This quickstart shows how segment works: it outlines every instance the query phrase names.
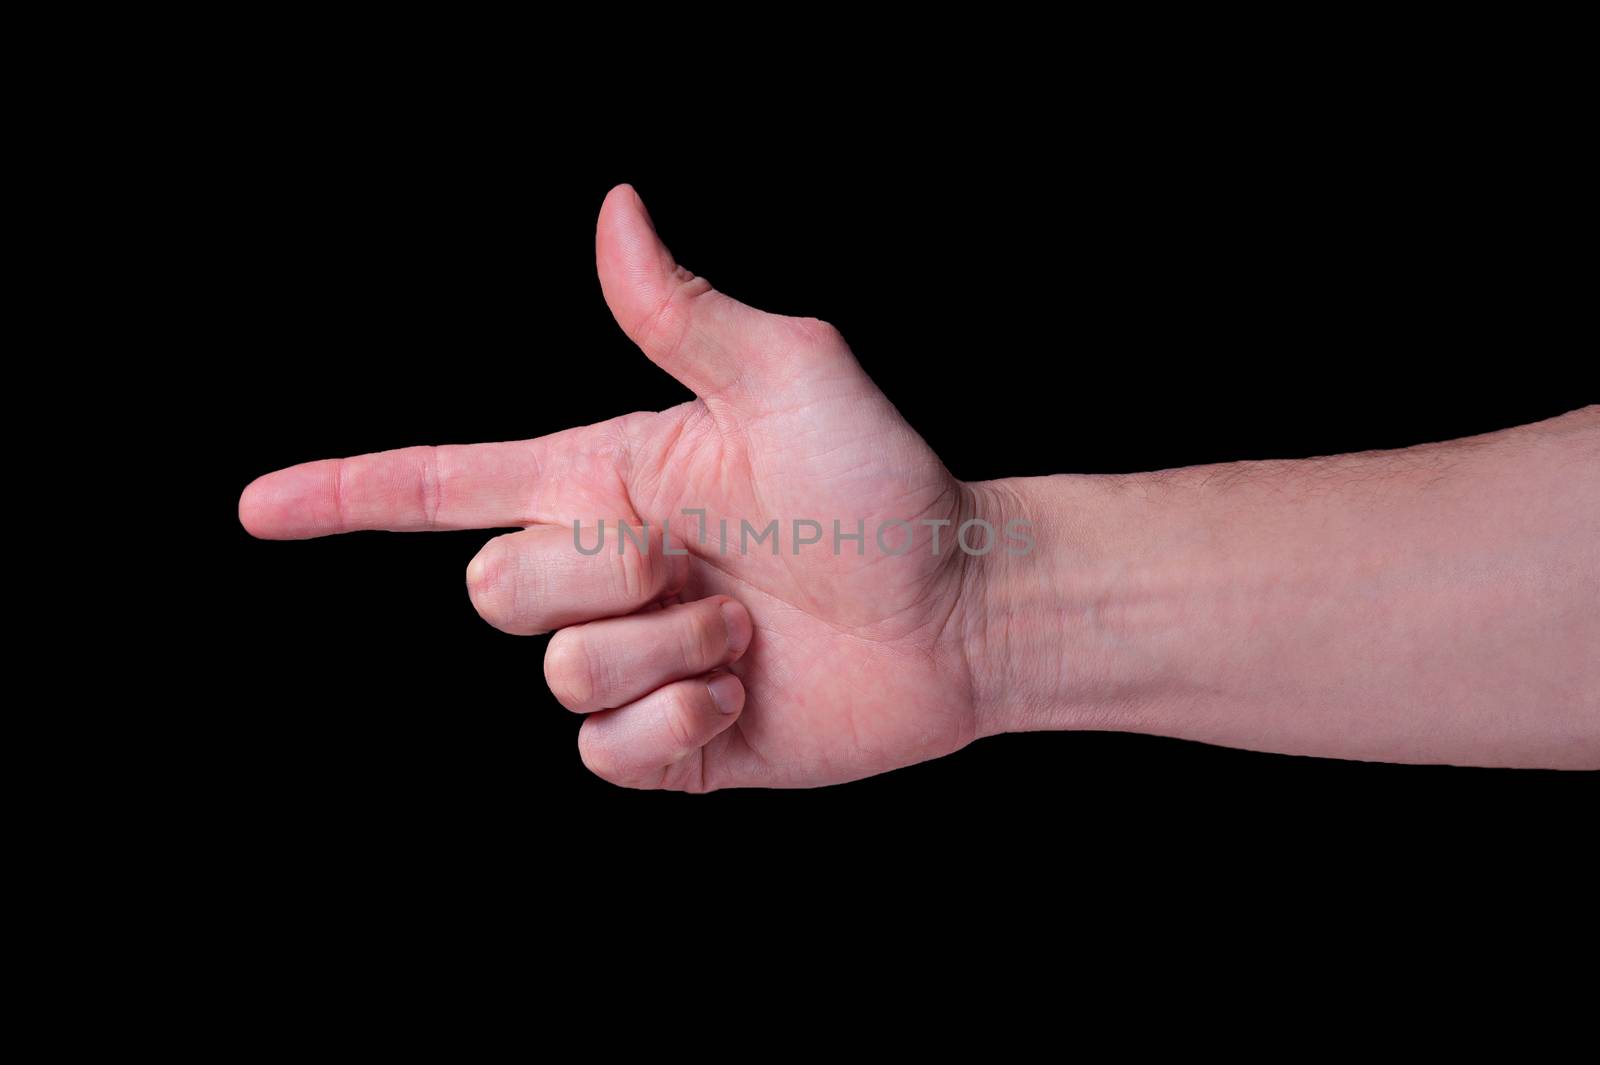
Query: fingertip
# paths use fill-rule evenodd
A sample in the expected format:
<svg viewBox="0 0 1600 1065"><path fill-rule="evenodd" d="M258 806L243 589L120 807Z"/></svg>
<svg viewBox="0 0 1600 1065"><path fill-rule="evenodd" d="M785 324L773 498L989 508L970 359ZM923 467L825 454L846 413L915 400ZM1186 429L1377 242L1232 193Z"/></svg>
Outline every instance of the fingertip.
<svg viewBox="0 0 1600 1065"><path fill-rule="evenodd" d="M735 715L742 709L745 698L745 690L738 677L730 673L718 673L709 678L706 683L716 709L723 715Z"/></svg>
<svg viewBox="0 0 1600 1065"><path fill-rule="evenodd" d="M664 280L673 267L670 255L661 244L637 194L631 185L623 184L611 189L602 205L596 228L596 263L603 294L618 323L630 336L634 336L659 300Z"/></svg>
<svg viewBox="0 0 1600 1065"><path fill-rule="evenodd" d="M653 241L656 235L654 224L641 197L631 184L623 183L612 188L604 198L597 222L597 243L604 252L608 243L619 245L618 250L635 250L646 235Z"/></svg>
<svg viewBox="0 0 1600 1065"><path fill-rule="evenodd" d="M640 193L630 184L626 184L620 187L627 189L632 196L633 203L637 211L638 215L649 229L652 235L658 235L653 218Z"/></svg>
<svg viewBox="0 0 1600 1065"><path fill-rule="evenodd" d="M259 537L258 527L255 523L255 516L256 505L255 501L256 487L259 482L259 477L244 488L240 495L237 505L237 516L242 527L252 536Z"/></svg>
<svg viewBox="0 0 1600 1065"><path fill-rule="evenodd" d="M470 559L465 572L465 580L469 595L473 595L480 589L484 587L488 576L488 565L485 556L488 549L487 545Z"/></svg>
<svg viewBox="0 0 1600 1065"><path fill-rule="evenodd" d="M546 603L530 603L525 597L525 590L519 588L516 556L520 539L528 534L508 533L489 539L467 565L465 582L469 600L480 617L495 629L516 636L531 636L550 631L545 622Z"/></svg>
<svg viewBox="0 0 1600 1065"><path fill-rule="evenodd" d="M622 182L610 188L602 204L611 205L615 200L617 205L625 205L630 203L638 208L645 219L649 221L649 215L641 195L635 186L628 182Z"/></svg>
<svg viewBox="0 0 1600 1065"><path fill-rule="evenodd" d="M628 182L623 182L614 186L607 194L604 203L610 205L614 202L620 206L630 204L634 205L642 210L644 205L642 198L635 186ZM644 212L647 218L648 213Z"/></svg>
<svg viewBox="0 0 1600 1065"><path fill-rule="evenodd" d="M725 597L720 607L726 630L729 653L732 660L736 660L743 655L750 643L753 636L753 622L747 609L739 601Z"/></svg>
<svg viewBox="0 0 1600 1065"><path fill-rule="evenodd" d="M239 520L249 534L259 539L280 540L304 539L339 530L334 516L327 513L330 504L326 503L329 472L326 463L307 463L274 471L257 478L242 491L238 508Z"/></svg>
<svg viewBox="0 0 1600 1065"><path fill-rule="evenodd" d="M274 515L280 509L277 505L279 495L276 475L270 473L258 477L245 487L239 498L237 512L240 523L251 536L260 539L283 539Z"/></svg>

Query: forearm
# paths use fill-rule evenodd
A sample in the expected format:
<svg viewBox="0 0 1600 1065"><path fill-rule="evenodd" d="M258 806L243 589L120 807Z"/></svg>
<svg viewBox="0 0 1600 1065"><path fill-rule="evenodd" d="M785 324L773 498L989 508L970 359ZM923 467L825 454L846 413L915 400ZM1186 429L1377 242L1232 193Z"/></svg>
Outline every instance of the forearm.
<svg viewBox="0 0 1600 1065"><path fill-rule="evenodd" d="M1300 461L1238 463L1132 476L1017 479L975 485L984 508L1002 521L1031 520L1037 545L1028 555L987 557L971 579L982 609L967 621L966 644L985 731L1071 728L1128 729L1286 753L1392 761L1600 768L1600 406L1546 422L1448 444Z"/></svg>

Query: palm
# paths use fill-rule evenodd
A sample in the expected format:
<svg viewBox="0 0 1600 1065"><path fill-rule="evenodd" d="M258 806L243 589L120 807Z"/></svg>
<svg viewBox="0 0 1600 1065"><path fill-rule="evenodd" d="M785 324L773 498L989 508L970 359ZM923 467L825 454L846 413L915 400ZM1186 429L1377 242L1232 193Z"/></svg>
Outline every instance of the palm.
<svg viewBox="0 0 1600 1065"><path fill-rule="evenodd" d="M963 489L866 376L835 331L818 321L763 314L724 297L673 264L632 190L623 185L608 196L596 238L602 286L616 318L649 356L700 397L661 413L637 414L520 444L420 450L403 461L417 471L408 522L392 517L393 500L368 501L365 494L404 495L391 468L360 466L378 456L299 468L298 479L247 491L240 515L260 535L307 535L365 527L461 527L514 524L544 529L605 518L670 530L687 552L687 575L667 603L727 595L746 606L755 636L731 670L743 681L746 698L739 720L648 783L691 788L747 785L796 786L852 779L953 751L975 735L970 686L958 639L966 555L956 546L956 529L971 510ZM821 526L821 541L795 547L795 521ZM742 529L763 530L776 520L780 542L745 540ZM834 521L845 535L865 531L865 542L834 541ZM536 631L525 619L503 625L508 631ZM555 627L583 619L575 615L544 624Z"/></svg>
<svg viewBox="0 0 1600 1065"><path fill-rule="evenodd" d="M729 773L736 782L812 783L863 775L947 752L969 741L973 732L965 670L948 637L961 588L963 554L952 544L961 509L960 486L863 375L832 390L801 383L732 423L722 423L701 400L637 421L634 453L651 457L633 468L626 484L630 511L657 526L666 518L693 556L685 598L730 594L748 606L759 634L747 656L735 667L751 696L741 721L708 749L708 774ZM781 534L780 553L739 538L744 521L759 531L775 519ZM822 527L821 542L794 549L794 520L811 519ZM865 533L861 554L849 539L834 545L834 519L843 534ZM925 520L946 521L937 556ZM698 543L699 518L683 516L689 508L706 511L707 543ZM885 521L884 542L904 554L885 554L874 540ZM721 552L721 519L727 520L729 550Z"/></svg>

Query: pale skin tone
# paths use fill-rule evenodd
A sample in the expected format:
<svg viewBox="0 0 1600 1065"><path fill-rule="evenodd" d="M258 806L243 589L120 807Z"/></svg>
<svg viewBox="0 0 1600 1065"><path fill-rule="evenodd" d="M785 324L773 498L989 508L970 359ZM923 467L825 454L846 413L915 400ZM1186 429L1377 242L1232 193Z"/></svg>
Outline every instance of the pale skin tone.
<svg viewBox="0 0 1600 1065"><path fill-rule="evenodd" d="M843 338L823 321L764 313L736 302L674 263L634 190L624 184L607 195L596 230L601 289L618 323L650 359L698 397L679 406L519 442L415 448L297 465L257 479L240 498L240 520L254 536L285 540L361 530L522 528L490 540L467 568L467 591L484 620L513 635L552 632L543 671L558 701L583 717L578 752L591 771L622 786L702 791L741 786L795 787L844 782L950 753L979 737L1007 731L1086 728L1144 731L1268 751L1389 761L1570 768L1600 768L1600 407L1487 436L1408 449L1298 461L1239 463L1129 476L1068 476L965 483L956 480L860 368ZM1035 546L1026 554L969 555L952 546L953 529L969 518L1027 523ZM889 518L911 523L911 547L896 556L878 548L872 531ZM740 550L739 521L758 528L780 521L781 554L767 542ZM649 551L616 550L615 521L652 529ZM583 520L588 547L601 517L612 539L593 557L574 549L572 521ZM824 541L793 553L790 521L821 520ZM831 551L832 518L848 533L864 521L867 543ZM706 542L684 508L704 508L710 520ZM664 553L659 532L670 518L677 556ZM718 518L730 520L730 550L719 552ZM903 526L886 541L902 549Z"/></svg>

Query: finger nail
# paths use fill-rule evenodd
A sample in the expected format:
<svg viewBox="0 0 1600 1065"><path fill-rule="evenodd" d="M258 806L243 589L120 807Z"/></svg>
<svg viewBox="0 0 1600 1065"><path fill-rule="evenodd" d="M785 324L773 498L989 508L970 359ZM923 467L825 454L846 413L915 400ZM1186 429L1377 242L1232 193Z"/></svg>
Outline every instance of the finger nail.
<svg viewBox="0 0 1600 1065"><path fill-rule="evenodd" d="M720 674L708 680L707 686L713 700L720 712L724 714L734 714L740 709L743 699L743 689L739 681L732 674Z"/></svg>
<svg viewBox="0 0 1600 1065"><path fill-rule="evenodd" d="M729 652L736 658L748 647L752 636L752 626L748 612L740 605L732 601L725 601L720 608L724 619Z"/></svg>

